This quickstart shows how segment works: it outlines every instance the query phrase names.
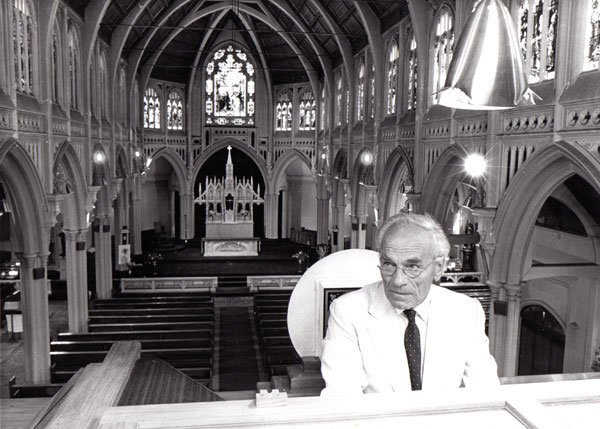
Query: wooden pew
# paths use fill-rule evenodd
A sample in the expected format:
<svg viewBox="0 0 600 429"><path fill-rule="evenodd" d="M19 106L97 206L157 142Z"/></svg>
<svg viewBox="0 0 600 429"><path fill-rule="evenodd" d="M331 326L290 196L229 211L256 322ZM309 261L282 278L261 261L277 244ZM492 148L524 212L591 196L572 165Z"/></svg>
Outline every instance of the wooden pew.
<svg viewBox="0 0 600 429"><path fill-rule="evenodd" d="M145 331L123 332L118 331L112 332L93 332L85 334L64 333L60 333L56 336L58 341L117 341L161 339L179 339L184 340L190 338L213 338L213 329L198 330L194 329L182 329L180 330L165 330Z"/></svg>
<svg viewBox="0 0 600 429"><path fill-rule="evenodd" d="M90 324L88 328L90 332L92 332L135 331L167 330L196 329L200 330L209 329L213 329L214 323L211 319L211 321L193 322L172 322L146 323L142 324L136 323L128 323L94 324Z"/></svg>

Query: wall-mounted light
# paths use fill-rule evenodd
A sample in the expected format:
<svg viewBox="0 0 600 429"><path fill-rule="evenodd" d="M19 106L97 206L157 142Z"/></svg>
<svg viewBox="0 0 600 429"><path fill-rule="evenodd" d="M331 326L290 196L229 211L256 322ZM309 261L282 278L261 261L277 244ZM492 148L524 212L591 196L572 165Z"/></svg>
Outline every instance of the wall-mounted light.
<svg viewBox="0 0 600 429"><path fill-rule="evenodd" d="M99 151L96 151L93 156L94 163L95 162L99 164L104 162L106 158L103 152Z"/></svg>
<svg viewBox="0 0 600 429"><path fill-rule="evenodd" d="M465 158L464 163L464 168L465 172L471 176L476 178L481 177L486 173L487 169L487 163L483 155L476 153L472 153Z"/></svg>
<svg viewBox="0 0 600 429"><path fill-rule="evenodd" d="M370 165L373 161L373 156L369 151L365 152L361 155L361 160L364 165Z"/></svg>

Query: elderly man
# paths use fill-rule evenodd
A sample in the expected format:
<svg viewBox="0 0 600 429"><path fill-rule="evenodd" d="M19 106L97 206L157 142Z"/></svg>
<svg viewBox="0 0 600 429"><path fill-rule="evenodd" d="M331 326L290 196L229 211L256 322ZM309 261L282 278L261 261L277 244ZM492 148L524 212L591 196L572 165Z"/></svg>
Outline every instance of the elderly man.
<svg viewBox="0 0 600 429"><path fill-rule="evenodd" d="M380 269L382 280L336 299L331 306L327 333L323 343L322 372L326 385L322 395L380 392L403 392L413 390L435 390L463 387L486 387L499 385L496 364L489 352L488 340L484 332L485 315L479 302L475 299L431 284L439 279L444 271L450 245L440 225L430 215L398 214L386 220L378 232L377 241L380 257Z"/></svg>

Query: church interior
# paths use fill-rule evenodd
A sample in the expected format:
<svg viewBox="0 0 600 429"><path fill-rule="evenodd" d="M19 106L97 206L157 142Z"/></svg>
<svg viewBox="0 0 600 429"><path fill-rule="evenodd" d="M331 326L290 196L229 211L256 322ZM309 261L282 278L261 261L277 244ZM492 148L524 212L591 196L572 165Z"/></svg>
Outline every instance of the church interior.
<svg viewBox="0 0 600 429"><path fill-rule="evenodd" d="M435 418L437 409L470 409L482 400L463 393L445 403L415 392L401 409L390 397L342 402L318 397L323 386L319 358L331 300L378 278L375 237L379 224L396 213L429 213L443 226L452 248L440 285L479 299L485 311L489 345L507 396L523 391L538 402L523 404L494 396L485 414L454 412L444 424L484 421L494 413L520 413L524 427L556 427L537 409L553 403L552 411L568 420L598 415L600 370L600 0L3 0L0 7L0 145L1 427L49 427L187 427L277 424L331 427L342 414L371 425L379 412L391 419ZM582 414L573 415L574 403L585 403Z"/></svg>

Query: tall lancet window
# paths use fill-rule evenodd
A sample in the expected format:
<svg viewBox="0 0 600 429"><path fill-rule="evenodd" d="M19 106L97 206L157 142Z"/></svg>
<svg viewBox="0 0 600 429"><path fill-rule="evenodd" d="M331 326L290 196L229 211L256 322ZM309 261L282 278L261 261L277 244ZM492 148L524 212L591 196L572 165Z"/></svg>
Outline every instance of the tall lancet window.
<svg viewBox="0 0 600 429"><path fill-rule="evenodd" d="M365 71L364 60L362 60L360 64L358 72L357 87L357 107L356 111L357 115L357 121L363 121L364 117L364 101L365 79Z"/></svg>
<svg viewBox="0 0 600 429"><path fill-rule="evenodd" d="M167 128L170 130L183 130L183 106L182 97L179 92L175 89L171 89L168 96L167 103Z"/></svg>
<svg viewBox="0 0 600 429"><path fill-rule="evenodd" d="M279 95L278 101L276 105L276 112L277 116L276 121L276 131L291 131L292 127L292 118L293 108L292 97L289 91L282 91Z"/></svg>
<svg viewBox="0 0 600 429"><path fill-rule="evenodd" d="M145 92L144 101L144 128L151 129L161 129L160 110L160 101L156 90L152 87L148 87Z"/></svg>
<svg viewBox="0 0 600 429"><path fill-rule="evenodd" d="M336 81L335 104L335 125L340 126L342 122L342 79L341 72L339 72Z"/></svg>
<svg viewBox="0 0 600 429"><path fill-rule="evenodd" d="M452 57L454 46L454 18L452 12L448 6L443 6L439 13L436 25L436 29L433 48L434 55L433 60L433 91L432 98L435 104L439 100L438 92L444 87L447 73Z"/></svg>
<svg viewBox="0 0 600 429"><path fill-rule="evenodd" d="M79 44L77 34L72 26L69 31L69 61L68 65L69 69L70 91L70 107L73 109L79 109L79 81L81 72L80 67L80 63Z"/></svg>
<svg viewBox="0 0 600 429"><path fill-rule="evenodd" d="M558 22L558 0L521 0L521 5L519 9L519 21L520 43L526 71L529 77L529 82L534 83L548 79L553 79L555 75L555 58Z"/></svg>
<svg viewBox="0 0 600 429"><path fill-rule="evenodd" d="M34 74L33 70L34 64L34 51L35 36L34 21L32 18L32 8L29 0L14 0L13 7L13 30L14 60L16 87L19 92L30 94L34 94L34 84L33 86Z"/></svg>
<svg viewBox="0 0 600 429"><path fill-rule="evenodd" d="M407 109L410 110L416 109L417 101L417 87L418 73L417 50L416 40L413 32L408 40L408 54L406 59L407 63Z"/></svg>
<svg viewBox="0 0 600 429"><path fill-rule="evenodd" d="M325 84L323 81L322 86L321 96L320 109L320 130L324 130L326 125L327 114L327 110L326 105L327 107L326 98L326 91Z"/></svg>
<svg viewBox="0 0 600 429"><path fill-rule="evenodd" d="M345 122L346 124L350 124L351 120L350 115L350 92L348 84L345 85L346 88L345 93L346 94L345 99L345 107L346 105L345 114Z"/></svg>
<svg viewBox="0 0 600 429"><path fill-rule="evenodd" d="M210 61L205 66L205 114L207 125L255 125L255 96L256 84L255 68L247 54L229 44L228 48L217 50L213 55Z"/></svg>
<svg viewBox="0 0 600 429"><path fill-rule="evenodd" d="M370 82L369 87L370 95L369 104L370 118L374 120L375 114L375 70L374 63L372 63L370 77Z"/></svg>
<svg viewBox="0 0 600 429"><path fill-rule="evenodd" d="M388 116L396 112L396 106L398 71L398 66L399 48L396 40L394 39L390 44L388 51L387 78L387 107L386 112Z"/></svg>
<svg viewBox="0 0 600 429"><path fill-rule="evenodd" d="M308 89L303 92L302 97L300 101L299 112L299 130L315 130L315 108L316 110L315 100L313 94L311 90Z"/></svg>
<svg viewBox="0 0 600 429"><path fill-rule="evenodd" d="M600 0L588 0L589 2L588 10L586 18L586 28L585 47L583 71L594 70L600 68Z"/></svg>
<svg viewBox="0 0 600 429"><path fill-rule="evenodd" d="M58 105L61 101L60 91L62 87L60 79L62 75L61 71L62 69L62 46L60 40L60 31L56 19L53 26L52 43L52 101Z"/></svg>
<svg viewBox="0 0 600 429"><path fill-rule="evenodd" d="M119 74L118 91L119 95L118 106L118 117L120 122L124 125L126 125L127 121L128 104L127 100L126 81L125 70L122 65L119 69Z"/></svg>

